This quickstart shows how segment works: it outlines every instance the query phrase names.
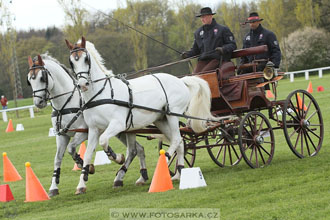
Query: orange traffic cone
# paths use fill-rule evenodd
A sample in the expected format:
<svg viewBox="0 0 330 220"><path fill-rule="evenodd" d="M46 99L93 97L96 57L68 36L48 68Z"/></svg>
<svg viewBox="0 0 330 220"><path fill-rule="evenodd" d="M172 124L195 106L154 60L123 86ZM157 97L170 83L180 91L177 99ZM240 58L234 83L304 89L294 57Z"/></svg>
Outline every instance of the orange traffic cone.
<svg viewBox="0 0 330 220"><path fill-rule="evenodd" d="M297 94L298 104L297 108L298 107L300 110L303 108L305 112L307 109L307 108L305 104L304 105L303 107L302 104L302 100L299 94Z"/></svg>
<svg viewBox="0 0 330 220"><path fill-rule="evenodd" d="M84 159L84 155L86 150L86 147L85 142L82 142L80 146L78 154L79 154L81 159ZM75 163L73 168L72 170L80 170L82 169L78 167L76 163Z"/></svg>
<svg viewBox="0 0 330 220"><path fill-rule="evenodd" d="M266 97L269 98L274 98L275 97L273 93L269 90L266 90Z"/></svg>
<svg viewBox="0 0 330 220"><path fill-rule="evenodd" d="M30 202L39 201L50 200L50 199L47 193L41 184L39 180L34 173L29 162L27 162L25 163L26 169L26 198L25 202Z"/></svg>
<svg viewBox="0 0 330 220"><path fill-rule="evenodd" d="M308 85L308 87L306 91L310 92L308 93L313 93L313 89L311 81L310 81Z"/></svg>
<svg viewBox="0 0 330 220"><path fill-rule="evenodd" d="M7 156L7 153L5 152L3 152L3 172L4 182L12 182L21 180L22 178L16 169Z"/></svg>
<svg viewBox="0 0 330 220"><path fill-rule="evenodd" d="M165 150L160 150L160 156L154 173L151 184L149 189L149 193L152 192L162 192L167 191L174 188L173 187L173 186L171 178L165 156Z"/></svg>
<svg viewBox="0 0 330 220"><path fill-rule="evenodd" d="M10 119L7 126L6 131L7 133L10 132L14 131L13 124L12 123L12 119Z"/></svg>
<svg viewBox="0 0 330 220"><path fill-rule="evenodd" d="M14 198L12 193L8 184L4 184L6 185L0 185L0 202L6 202L14 200Z"/></svg>

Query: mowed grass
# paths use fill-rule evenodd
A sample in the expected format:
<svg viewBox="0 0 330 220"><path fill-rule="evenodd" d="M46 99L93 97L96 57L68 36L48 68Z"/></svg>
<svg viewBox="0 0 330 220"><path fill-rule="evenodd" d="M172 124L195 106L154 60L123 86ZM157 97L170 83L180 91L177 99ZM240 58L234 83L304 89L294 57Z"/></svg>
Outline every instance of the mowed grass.
<svg viewBox="0 0 330 220"><path fill-rule="evenodd" d="M256 169L249 168L243 160L237 165L233 167L220 168L211 160L205 149L198 150L195 165L201 168L208 187L184 190L179 190L179 182L174 182L174 190L161 193L147 193L158 158L157 141L148 141L142 138L137 139L145 147L149 178L148 185L138 187L133 184L139 176L139 165L137 157L130 167L125 177L123 188L117 189L112 188L113 180L119 167L115 164L96 166L96 175L90 175L87 187L87 193L79 196L74 195L75 189L78 183L80 172L72 171L74 164L69 154L66 153L62 164L60 184L60 195L48 201L25 203L25 162L29 161L33 170L47 191L50 185L53 168L53 161L56 150L55 137L47 137L50 126L50 107L37 115L33 120L28 117L13 119L14 126L18 123L23 123L25 130L21 132L4 133L8 123L0 122L0 152L7 152L8 156L24 180L9 183L11 189L16 200L8 203L0 203L0 219L12 218L19 219L109 219L109 208L195 208L215 208L220 209L222 219L329 219L330 213L330 171L329 166L330 140L329 136L330 122L330 74L320 79L315 77L311 78L314 90L313 95L321 107L325 128L325 132L322 149L317 156L310 158L298 159L291 151L287 145L282 130L276 131L276 142L274 158L270 165L264 168ZM296 89L306 89L309 81L299 78L292 83L287 79L280 81L278 89L280 99L285 99L290 92ZM109 144L118 152L125 153L126 149L114 138ZM321 85L325 88L325 92L316 92L316 87ZM4 184L1 163L0 183ZM97 150L102 150L98 145Z"/></svg>

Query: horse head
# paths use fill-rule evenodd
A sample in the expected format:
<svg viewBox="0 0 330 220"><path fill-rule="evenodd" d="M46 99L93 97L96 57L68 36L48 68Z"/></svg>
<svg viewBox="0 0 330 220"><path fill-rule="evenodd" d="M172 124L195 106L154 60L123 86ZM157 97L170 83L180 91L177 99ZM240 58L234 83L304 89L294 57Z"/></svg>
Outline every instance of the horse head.
<svg viewBox="0 0 330 220"><path fill-rule="evenodd" d="M91 80L90 72L91 66L91 61L90 56L87 50L86 49L86 41L84 37L83 36L80 43L72 44L67 40L65 40L67 45L70 50L71 56L70 54L69 61L72 69L74 73L75 73L78 80L78 88L82 90L83 92L87 91Z"/></svg>
<svg viewBox="0 0 330 220"><path fill-rule="evenodd" d="M40 55L39 55L33 59L29 56L28 58L29 68L29 72L27 78L27 83L32 87L33 93L33 100L35 105L39 108L43 108L47 106L47 103L49 95L49 91L54 87L54 83L51 76L49 72L45 67L45 65Z"/></svg>

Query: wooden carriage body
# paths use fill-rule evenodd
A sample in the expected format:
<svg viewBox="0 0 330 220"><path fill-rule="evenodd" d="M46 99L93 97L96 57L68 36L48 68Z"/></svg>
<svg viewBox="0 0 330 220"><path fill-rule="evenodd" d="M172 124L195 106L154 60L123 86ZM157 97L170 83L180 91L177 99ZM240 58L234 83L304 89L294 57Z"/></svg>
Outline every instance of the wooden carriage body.
<svg viewBox="0 0 330 220"><path fill-rule="evenodd" d="M257 109L263 109L271 107L271 102L265 97L265 91L263 87L257 87L257 85L261 83L263 78L263 72L254 72L241 75L236 75L237 66L235 66L233 62L224 62L218 69L204 73L199 74L197 75L208 82L212 93L212 113L219 115L237 114ZM233 58L267 52L267 46L262 46L234 51L232 57Z"/></svg>

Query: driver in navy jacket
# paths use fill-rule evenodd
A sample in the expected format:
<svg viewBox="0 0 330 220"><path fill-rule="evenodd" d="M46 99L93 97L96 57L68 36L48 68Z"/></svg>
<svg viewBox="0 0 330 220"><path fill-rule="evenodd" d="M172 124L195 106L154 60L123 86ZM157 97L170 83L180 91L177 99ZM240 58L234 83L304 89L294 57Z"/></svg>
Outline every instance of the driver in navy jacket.
<svg viewBox="0 0 330 220"><path fill-rule="evenodd" d="M250 31L246 35L243 40L243 49L263 45L267 45L268 51L264 53L255 55L246 56L241 58L240 64L251 63L253 60L266 59L267 61L259 63L257 67L257 71L263 71L267 62L270 61L274 63L274 68L279 68L281 60L281 51L275 34L272 32L264 28L261 24L262 19L259 16L257 12L252 12L247 19L244 24L247 23L250 25ZM252 68L246 68L238 73L244 73L253 72Z"/></svg>
<svg viewBox="0 0 330 220"><path fill-rule="evenodd" d="M204 72L209 70L213 70L219 67L221 61L229 61L231 58L231 52L237 48L234 36L228 27L218 24L213 17L214 14L209 6L201 9L200 14L195 17L200 17L203 24L194 34L194 42L192 48L188 51L183 52L181 55L182 58L186 58L195 56L200 55L198 62L194 70L194 73Z"/></svg>

